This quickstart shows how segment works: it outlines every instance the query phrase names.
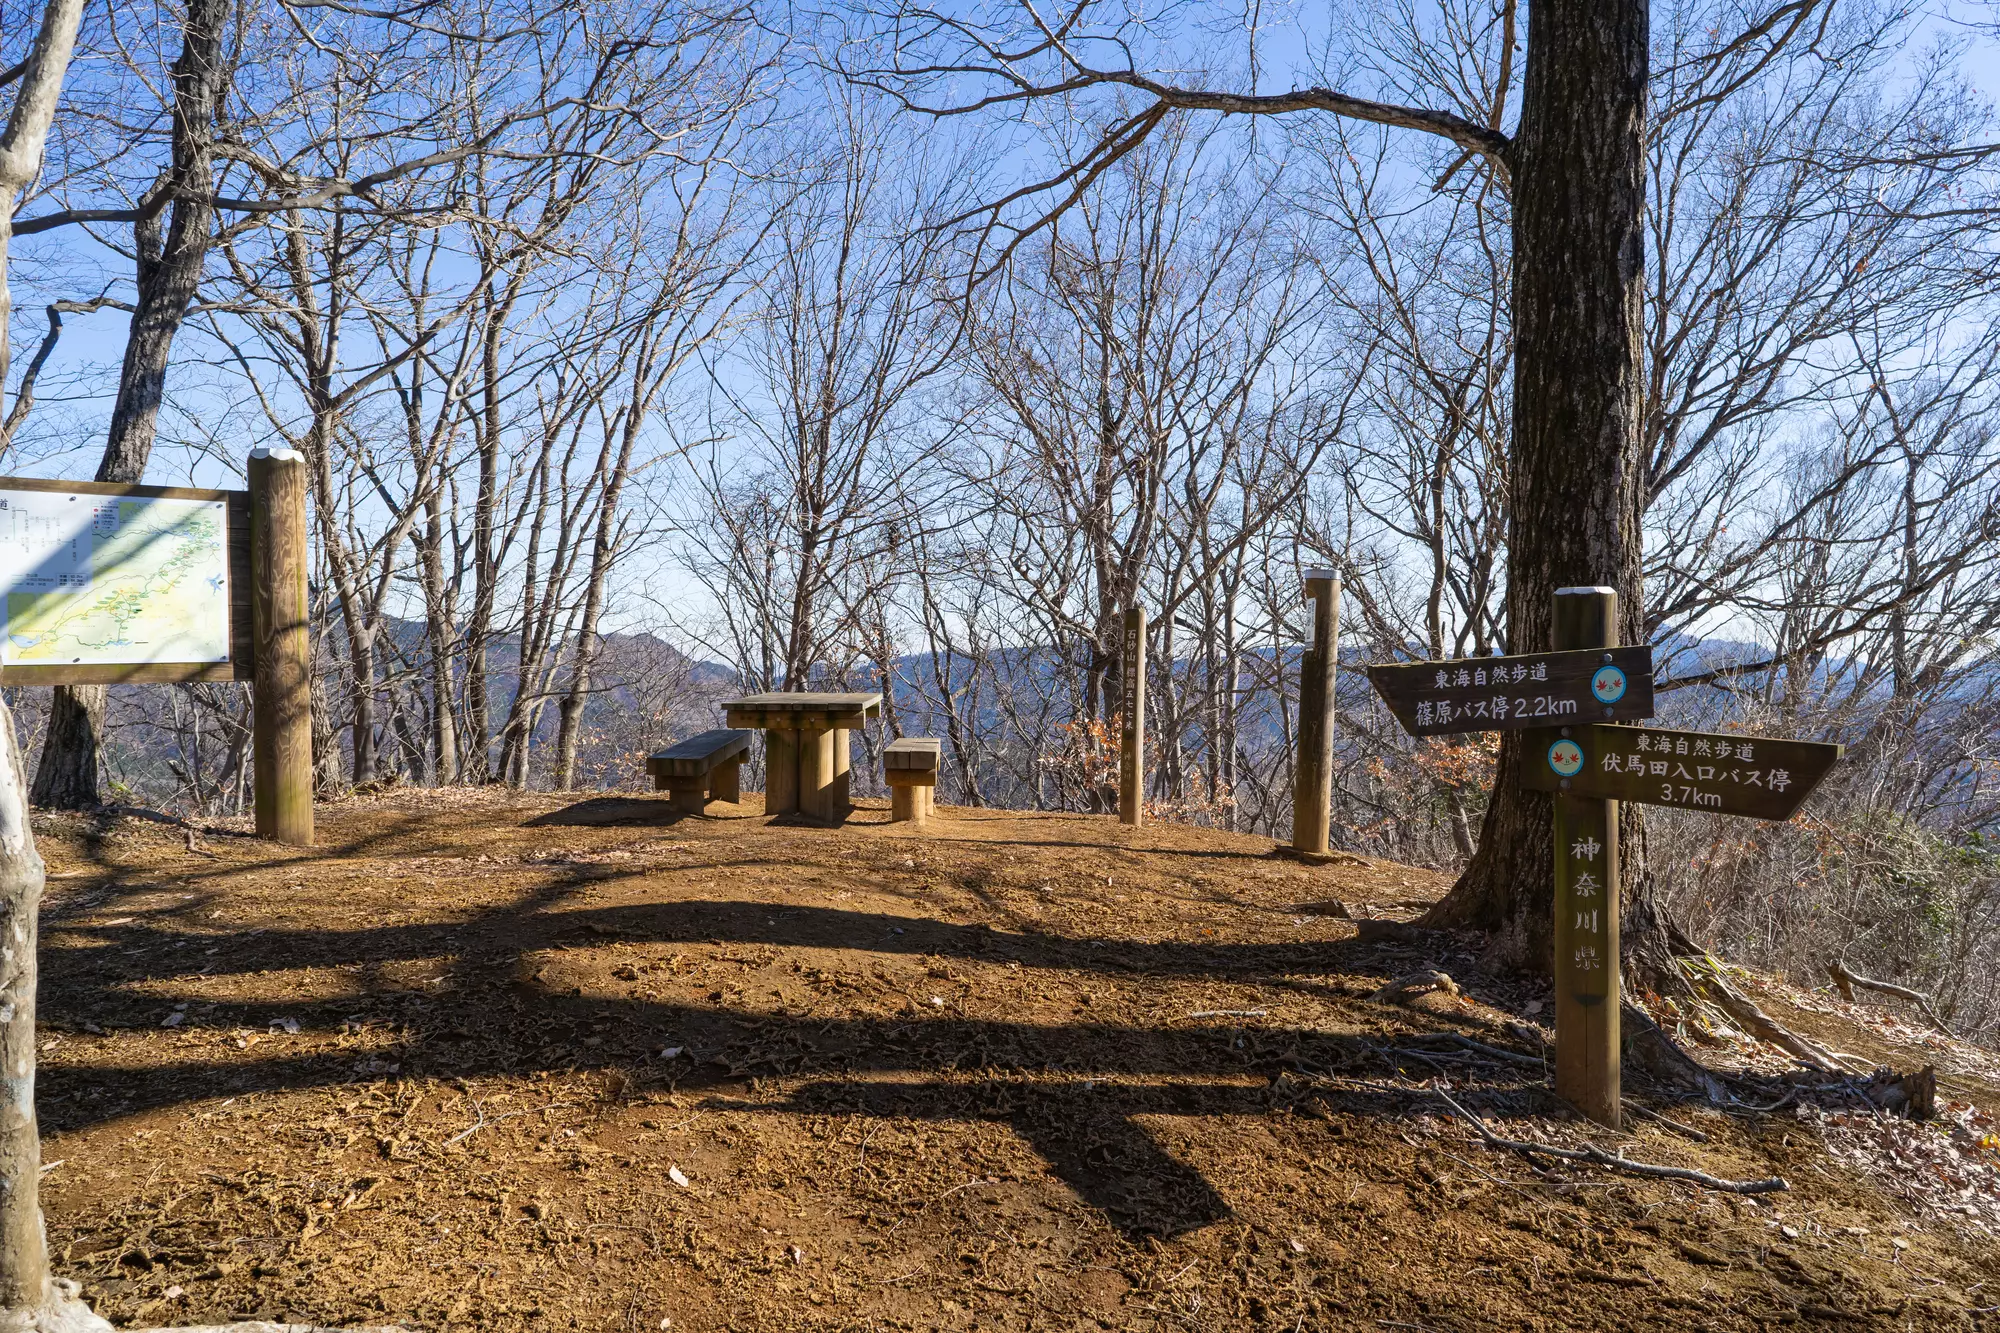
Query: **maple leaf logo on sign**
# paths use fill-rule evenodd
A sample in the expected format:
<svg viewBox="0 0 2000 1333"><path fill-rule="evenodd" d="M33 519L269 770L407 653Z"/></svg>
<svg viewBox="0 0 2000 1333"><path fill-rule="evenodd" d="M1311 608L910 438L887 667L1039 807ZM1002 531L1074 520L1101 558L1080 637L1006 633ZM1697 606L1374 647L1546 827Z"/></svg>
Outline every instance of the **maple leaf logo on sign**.
<svg viewBox="0 0 2000 1333"><path fill-rule="evenodd" d="M1584 756L1582 748L1573 740L1561 739L1551 745L1547 753L1549 767L1561 777L1572 777L1583 768Z"/></svg>

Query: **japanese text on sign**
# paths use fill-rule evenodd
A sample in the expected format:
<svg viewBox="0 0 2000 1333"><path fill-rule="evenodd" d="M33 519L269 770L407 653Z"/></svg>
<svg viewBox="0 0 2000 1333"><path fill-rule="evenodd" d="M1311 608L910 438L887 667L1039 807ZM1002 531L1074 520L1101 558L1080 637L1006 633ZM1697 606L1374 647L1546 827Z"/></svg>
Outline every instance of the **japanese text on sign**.
<svg viewBox="0 0 2000 1333"><path fill-rule="evenodd" d="M1369 668L1370 680L1407 730L1418 736L1497 730L1516 730L1561 723L1644 718L1652 712L1652 679L1648 648L1599 649L1439 662L1377 665Z"/></svg>
<svg viewBox="0 0 2000 1333"><path fill-rule="evenodd" d="M1529 788L1771 819L1789 818L1840 757L1839 745L1622 726L1580 726L1562 729L1568 735L1556 744L1572 745L1583 761L1558 764L1553 755L1544 762L1523 764L1522 781Z"/></svg>
<svg viewBox="0 0 2000 1333"><path fill-rule="evenodd" d="M1606 807L1599 802L1559 801L1556 823L1556 948L1572 994L1587 1003L1600 1001L1610 994L1609 969L1614 969L1616 952L1612 927L1617 909L1615 872L1611 847L1615 840L1608 823Z"/></svg>

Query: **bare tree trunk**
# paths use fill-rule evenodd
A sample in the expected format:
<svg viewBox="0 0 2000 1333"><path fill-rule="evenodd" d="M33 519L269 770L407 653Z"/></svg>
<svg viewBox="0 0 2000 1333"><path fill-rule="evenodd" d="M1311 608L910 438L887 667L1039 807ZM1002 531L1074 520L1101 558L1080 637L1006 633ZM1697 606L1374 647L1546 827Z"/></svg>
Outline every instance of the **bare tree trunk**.
<svg viewBox="0 0 2000 1333"><path fill-rule="evenodd" d="M1515 392L1509 526L1508 648L1515 653L1549 650L1552 640L1552 596L1559 586L1609 585L1618 591L1622 641L1645 641L1640 561L1643 476L1641 445L1644 147L1649 28L1647 0L1546 0L1531 7L1521 126L1513 151ZM1505 733L1478 852L1450 894L1424 918L1430 926L1478 926L1493 932L1492 960L1505 966L1548 972L1553 956L1553 861L1551 801L1519 785L1522 748L1518 733ZM1643 829L1630 803L1624 866L1628 896L1644 873Z"/></svg>
<svg viewBox="0 0 2000 1333"><path fill-rule="evenodd" d="M229 0L190 0L186 14L183 49L173 68L172 167L162 190L172 201L169 225L162 241L155 215L142 216L135 226L137 294L105 450L95 476L98 481L132 483L142 480L153 444L171 349L197 288L211 243L214 210L211 202L214 128L223 77L222 32L230 7ZM37 768L32 797L37 806L85 810L99 804L98 775L106 694L103 686L57 686L51 706L51 724Z"/></svg>
<svg viewBox="0 0 2000 1333"><path fill-rule="evenodd" d="M152 218L137 223L137 295L105 451L96 479L103 481L136 482L143 476L153 444L172 345L198 287L212 239L214 210L211 200L215 122L224 81L223 30L232 6L229 0L190 0L186 8L183 49L173 68L172 162L166 188L172 200L169 225L163 242Z"/></svg>
<svg viewBox="0 0 2000 1333"><path fill-rule="evenodd" d="M0 822L0 928L6 945L0 949L0 1074L4 1074L5 1096L0 1099L0 1329L13 1333L87 1333L112 1327L74 1300L74 1286L50 1280L44 1225L37 1194L41 1165L35 1098L38 915L45 870L34 843L24 796L24 770L10 711L0 703Z"/></svg>
<svg viewBox="0 0 2000 1333"><path fill-rule="evenodd" d="M501 415L502 391L500 361L505 318L511 302L488 302L481 363L481 410L472 416L479 462L475 504L473 549L474 587L472 614L464 637L467 732L461 775L475 783L484 783L490 778L490 709L488 648L500 577L496 524L500 501Z"/></svg>
<svg viewBox="0 0 2000 1333"><path fill-rule="evenodd" d="M620 527L618 520L623 489L629 474L631 457L644 416L639 380L651 367L642 363L640 375L635 376L634 401L626 418L618 456L603 484L584 604L575 644L575 656L569 688L560 706L555 789L567 791L574 787L576 758L580 737L583 711L588 700L594 666L601 649L601 637L598 632L610 570L618 552Z"/></svg>
<svg viewBox="0 0 2000 1333"><path fill-rule="evenodd" d="M91 810L101 803L99 784L102 727L108 701L108 689L102 685L57 686L52 692L49 721L31 793L32 804L46 809Z"/></svg>
<svg viewBox="0 0 2000 1333"><path fill-rule="evenodd" d="M441 499L434 490L426 502L425 536L418 549L426 612L426 632L429 643L432 698L430 742L435 753L435 781L441 785L455 784L460 776L452 651L456 633L454 600L446 579L442 558L443 530Z"/></svg>

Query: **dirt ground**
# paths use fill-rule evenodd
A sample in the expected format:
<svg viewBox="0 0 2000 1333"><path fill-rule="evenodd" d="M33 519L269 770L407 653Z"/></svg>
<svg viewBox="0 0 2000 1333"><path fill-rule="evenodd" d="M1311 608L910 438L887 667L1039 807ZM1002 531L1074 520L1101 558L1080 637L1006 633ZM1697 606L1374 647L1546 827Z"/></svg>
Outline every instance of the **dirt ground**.
<svg viewBox="0 0 2000 1333"><path fill-rule="evenodd" d="M1363 945L1337 910L1405 918L1445 888L1441 875L1381 862L1302 867L1259 838L1090 817L949 810L924 834L889 825L878 803L837 831L773 825L755 802L682 819L648 798L403 793L321 809L321 847L307 853L131 816L38 820L48 868L41 1022L45 1205L57 1266L116 1322L191 1323L246 1317L403 1324L412 1329L1229 1329L1316 1330L2000 1328L2000 1249L1976 1230L1923 1214L1831 1156L1806 1113L1730 1114L1627 1089L1709 1140L1640 1118L1624 1136L1589 1129L1547 1091L1542 1067L1452 1043L1452 1032L1534 1058L1546 992L1478 977L1470 938ZM1790 1191L1749 1199L1588 1169L1554 1170L1481 1145L1429 1089L1435 1079L1507 1136L1604 1147L1734 1178L1785 1175ZM1936 1058L1822 1007L1795 1009L1768 1006L1849 1051L1910 1067ZM1368 1000L1385 979L1440 966L1467 988L1401 1005ZM2000 1107L2000 1086L1945 1061L1947 1095Z"/></svg>

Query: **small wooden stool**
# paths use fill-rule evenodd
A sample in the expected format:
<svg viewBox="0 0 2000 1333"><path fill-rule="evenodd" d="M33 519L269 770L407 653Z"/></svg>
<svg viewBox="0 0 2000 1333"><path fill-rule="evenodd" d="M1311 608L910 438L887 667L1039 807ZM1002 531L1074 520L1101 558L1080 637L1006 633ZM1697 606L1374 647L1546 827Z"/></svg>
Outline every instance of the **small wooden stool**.
<svg viewBox="0 0 2000 1333"><path fill-rule="evenodd" d="M941 746L937 739L907 737L890 742L884 749L884 778L892 790L891 822L908 822L923 825L934 811L934 792L940 764Z"/></svg>
<svg viewBox="0 0 2000 1333"><path fill-rule="evenodd" d="M708 800L740 801L740 768L754 732L744 729L715 729L689 737L667 750L647 757L646 766L657 790L672 790L672 808L681 813L702 813Z"/></svg>

